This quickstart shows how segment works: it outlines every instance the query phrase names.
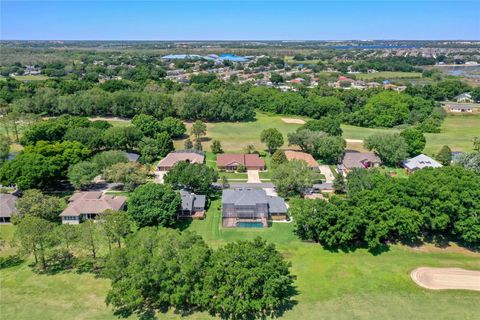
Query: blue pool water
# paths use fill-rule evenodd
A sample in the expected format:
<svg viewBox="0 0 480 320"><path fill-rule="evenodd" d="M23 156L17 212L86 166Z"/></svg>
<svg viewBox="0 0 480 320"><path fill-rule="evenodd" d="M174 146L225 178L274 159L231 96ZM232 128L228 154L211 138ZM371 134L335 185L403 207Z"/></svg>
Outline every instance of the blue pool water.
<svg viewBox="0 0 480 320"><path fill-rule="evenodd" d="M263 228L263 223L261 222L237 222L236 226L238 227L245 228Z"/></svg>

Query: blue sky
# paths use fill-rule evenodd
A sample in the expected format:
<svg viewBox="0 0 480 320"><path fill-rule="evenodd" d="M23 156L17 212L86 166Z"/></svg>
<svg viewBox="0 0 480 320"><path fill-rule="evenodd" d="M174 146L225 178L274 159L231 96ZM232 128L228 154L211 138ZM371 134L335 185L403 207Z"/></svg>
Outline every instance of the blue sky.
<svg viewBox="0 0 480 320"><path fill-rule="evenodd" d="M357 39L361 40L380 39L463 39L480 40L480 1L332 1L221 1L81 1L9 1L1 0L0 39L37 40L61 39L68 40L334 40Z"/></svg>

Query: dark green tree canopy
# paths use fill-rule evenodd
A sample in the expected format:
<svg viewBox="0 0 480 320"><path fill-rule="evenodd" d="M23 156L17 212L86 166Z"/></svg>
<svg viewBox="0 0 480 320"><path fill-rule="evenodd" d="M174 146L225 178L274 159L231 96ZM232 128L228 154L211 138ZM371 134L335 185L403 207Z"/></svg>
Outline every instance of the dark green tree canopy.
<svg viewBox="0 0 480 320"><path fill-rule="evenodd" d="M180 208L181 200L179 193L172 189L171 185L163 185L152 183L148 183L135 189L129 198L128 203L128 212L140 228L147 226L172 226L175 224L178 210Z"/></svg>
<svg viewBox="0 0 480 320"><path fill-rule="evenodd" d="M407 151L410 156L415 156L421 153L425 147L426 143L426 139L422 132L420 130L413 128L407 128L400 133L400 136L403 137L407 145Z"/></svg>
<svg viewBox="0 0 480 320"><path fill-rule="evenodd" d="M210 194L212 191L212 183L216 182L218 178L218 173L214 169L202 164L197 163L191 164L184 161L180 161L165 175L164 179L165 183L169 183L179 188L185 188L190 190L195 193L202 194Z"/></svg>

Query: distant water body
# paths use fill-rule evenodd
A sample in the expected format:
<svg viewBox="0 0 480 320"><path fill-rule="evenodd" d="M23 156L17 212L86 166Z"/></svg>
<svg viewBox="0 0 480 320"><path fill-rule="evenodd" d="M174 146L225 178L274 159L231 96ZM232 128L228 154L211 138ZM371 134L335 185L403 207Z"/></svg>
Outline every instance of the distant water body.
<svg viewBox="0 0 480 320"><path fill-rule="evenodd" d="M339 45L337 46L329 46L329 48L337 49L341 50L360 49L375 49L373 50L380 49L410 49L417 48L417 46L409 45Z"/></svg>

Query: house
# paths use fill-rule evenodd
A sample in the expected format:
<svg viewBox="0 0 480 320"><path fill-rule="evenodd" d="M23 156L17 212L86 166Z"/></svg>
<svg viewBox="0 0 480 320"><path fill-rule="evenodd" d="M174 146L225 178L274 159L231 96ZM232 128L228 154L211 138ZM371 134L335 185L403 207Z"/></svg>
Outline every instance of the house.
<svg viewBox="0 0 480 320"><path fill-rule="evenodd" d="M437 168L442 167L442 165L433 159L423 154L421 154L417 156L410 159L408 159L402 162L402 166L405 168L408 173L414 172L414 171L429 167L433 168Z"/></svg>
<svg viewBox="0 0 480 320"><path fill-rule="evenodd" d="M362 168L366 169L372 167L377 167L381 165L381 161L379 157L375 153L371 152L358 152L350 150L347 150L344 155L342 162L339 166L339 170L345 175L349 173L353 168Z"/></svg>
<svg viewBox="0 0 480 320"><path fill-rule="evenodd" d="M468 103L445 103L448 112L461 113L472 113L477 110L479 110L480 104Z"/></svg>
<svg viewBox="0 0 480 320"><path fill-rule="evenodd" d="M307 153L298 151L296 151L288 150L284 152L286 157L288 161L296 160L300 160L305 161L310 169L318 171L319 170L319 166L318 164L313 157L313 156Z"/></svg>
<svg viewBox="0 0 480 320"><path fill-rule="evenodd" d="M206 195L198 195L189 192L185 190L180 190L179 192L181 196L182 201L180 210L178 214L178 218L192 218L203 219L205 213Z"/></svg>
<svg viewBox="0 0 480 320"><path fill-rule="evenodd" d="M454 96L454 101L459 102L469 103L473 103L474 102L470 93L463 93L459 95L458 94L455 98Z"/></svg>
<svg viewBox="0 0 480 320"><path fill-rule="evenodd" d="M76 192L73 196L69 198L67 208L60 214L63 224L78 224L85 220L94 219L100 214L107 210L113 210L118 211L124 208L126 201L126 197L122 196L116 196L103 194L103 192L91 191L89 192Z"/></svg>
<svg viewBox="0 0 480 320"><path fill-rule="evenodd" d="M1 193L0 196L0 224L3 223L10 223L12 215L16 212L16 205L17 197L11 194L5 194Z"/></svg>
<svg viewBox="0 0 480 320"><path fill-rule="evenodd" d="M193 150L180 150L169 153L164 159L160 160L157 166L158 171L168 171L173 168L175 164L181 161L185 161L191 163L203 163L205 158L204 152Z"/></svg>
<svg viewBox="0 0 480 320"><path fill-rule="evenodd" d="M268 227L268 220L285 220L287 217L287 207L283 198L267 195L266 191L262 189L247 188L223 189L222 196L222 225L225 227Z"/></svg>
<svg viewBox="0 0 480 320"><path fill-rule="evenodd" d="M237 170L240 165L245 166L247 170L265 170L265 164L264 160L260 158L258 154L218 154L216 162L218 169L233 171Z"/></svg>

